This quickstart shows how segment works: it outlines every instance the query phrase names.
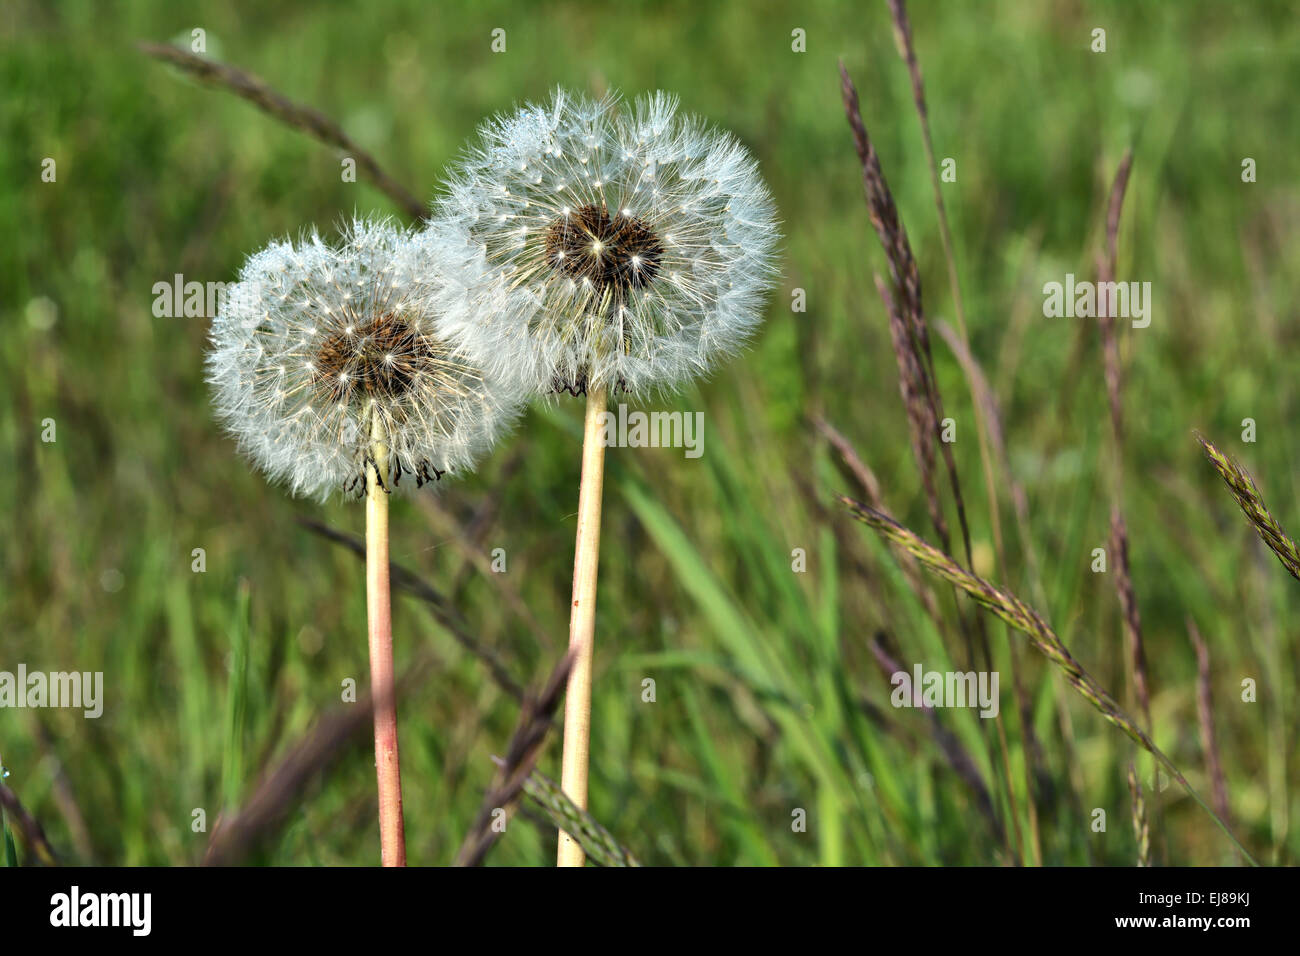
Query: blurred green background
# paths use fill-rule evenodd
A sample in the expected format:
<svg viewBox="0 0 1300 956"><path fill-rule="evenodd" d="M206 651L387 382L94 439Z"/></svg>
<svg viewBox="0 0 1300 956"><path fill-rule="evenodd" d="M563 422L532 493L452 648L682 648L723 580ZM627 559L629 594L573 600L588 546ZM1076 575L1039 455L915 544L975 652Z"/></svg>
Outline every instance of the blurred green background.
<svg viewBox="0 0 1300 956"><path fill-rule="evenodd" d="M1126 770L1133 749L1022 643L1019 661L1043 755L1032 850L1023 733L1013 700L1006 632L992 626L1017 812L1012 827L998 749L971 710L937 715L971 753L1020 845L999 841L916 711L895 710L867 642L882 632L908 667L947 670L956 628L936 634L875 534L845 518L830 496L849 490L806 417L822 413L857 445L898 518L932 539L898 393L897 371L872 271L884 271L839 95L836 58L844 57L920 265L931 322L954 317L917 117L884 2L539 4L89 2L17 1L0 12L0 310L3 569L0 669L104 671L105 715L94 721L68 710L0 710L0 749L12 786L69 860L129 865L197 862L220 811L232 809L367 669L362 564L295 523L303 515L360 533L361 505L294 501L250 470L213 422L202 374L207 319L153 317L156 281L232 281L245 255L312 222L328 232L352 212L402 214L370 184L342 182L338 153L137 51L138 40L184 44L202 27L209 56L241 67L330 116L423 200L483 117L564 85L589 92L674 90L687 109L733 130L756 154L784 219L783 277L754 348L669 407L705 412L704 456L687 460L679 449L610 450L598 610L590 809L642 861L661 864L1133 863ZM1155 738L1208 800L1210 787L1197 727L1190 615L1209 643L1216 720L1236 832L1263 862L1293 862L1300 847L1295 732L1300 589L1257 541L1192 439L1196 427L1250 467L1281 524L1300 531L1299 381L1300 31L1290 3L1021 2L912 5L937 155L956 159L957 182L944 184L973 348L1001 403L1014 478L1025 486L1036 570L1019 549L1003 473L997 472L1009 566L993 568L993 535L968 386L951 351L935 336L935 357L976 542L976 567L1037 605L1087 668L1124 703L1131 702L1114 577L1089 570L1109 531L1108 426L1100 350L1093 322L1042 317L1042 283L1094 275L1110 179L1126 146L1136 152L1119 244L1119 277L1153 283L1152 326L1119 331L1127 363L1124 504L1150 674ZM534 410L477 474L394 503L392 557L436 585L522 683L542 681L566 642L582 405L568 398ZM432 652L440 663L399 706L410 862L450 862L507 746L519 709L416 601L394 597L398 668ZM373 760L364 734L299 800L253 863L377 863ZM1230 844L1177 786L1149 795L1159 858L1169 863L1234 863ZM489 863L552 864L554 832L516 816ZM507 573L491 574L471 556L505 548ZM539 765L559 777L558 736ZM1241 182L1242 158L1256 160L1258 182ZM193 809L206 810L209 833L191 832ZM1107 52L1089 51L1095 27L1107 30ZM807 53L791 52L792 29L806 30ZM791 572L792 549L806 549L807 572ZM1244 678L1259 683L1256 703L1240 700ZM1241 442L1243 418L1257 422L1257 442ZM490 52L493 29L506 30L506 52ZM806 290L807 312L791 312L793 289ZM43 419L56 420L57 442L41 442ZM193 548L206 550L206 573L191 571ZM44 158L56 160L57 182L41 181Z"/></svg>

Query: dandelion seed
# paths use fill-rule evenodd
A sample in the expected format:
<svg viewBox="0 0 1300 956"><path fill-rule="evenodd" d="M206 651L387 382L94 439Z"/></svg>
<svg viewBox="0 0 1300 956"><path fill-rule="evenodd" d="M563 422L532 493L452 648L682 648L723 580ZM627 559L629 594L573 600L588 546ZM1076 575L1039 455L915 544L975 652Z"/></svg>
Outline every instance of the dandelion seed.
<svg viewBox="0 0 1300 956"><path fill-rule="evenodd" d="M325 498L333 491L362 488L375 430L381 431L388 449L388 465L380 477L386 489L400 488L402 475L411 475L418 486L431 477L469 468L509 425L521 403L518 390L490 379L434 333L429 264L417 254L409 233L382 222L354 222L336 248L327 247L315 233L303 243L275 242L249 259L213 325L208 370L217 414L255 464L272 479L285 482L294 493Z"/></svg>
<svg viewBox="0 0 1300 956"><path fill-rule="evenodd" d="M559 91L546 106L532 106L483 126L478 144L458 167L427 228L428 254L444 264L436 298L439 331L492 374L517 380L538 393L618 387L632 394L674 390L740 348L761 320L761 304L774 282L775 210L751 156L732 136L679 113L676 98L659 92L621 111L615 98L591 101ZM511 217L508 230L495 215L505 192ZM511 278L516 273L538 277L527 289Z"/></svg>

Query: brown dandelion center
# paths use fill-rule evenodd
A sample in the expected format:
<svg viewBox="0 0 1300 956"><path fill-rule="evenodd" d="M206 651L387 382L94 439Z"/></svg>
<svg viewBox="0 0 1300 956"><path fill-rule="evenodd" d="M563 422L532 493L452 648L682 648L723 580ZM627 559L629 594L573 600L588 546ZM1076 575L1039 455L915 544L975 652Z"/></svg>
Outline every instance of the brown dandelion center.
<svg viewBox="0 0 1300 956"><path fill-rule="evenodd" d="M552 267L576 281L588 280L601 291L609 290L620 297L630 290L647 286L659 271L663 250L659 237L642 220L621 211L611 217L604 205L588 204L557 219L547 227L544 239L547 260Z"/></svg>
<svg viewBox="0 0 1300 956"><path fill-rule="evenodd" d="M409 391L433 357L426 339L401 318L390 313L331 334L318 349L313 366L315 384L333 402L347 402L355 397L393 399Z"/></svg>

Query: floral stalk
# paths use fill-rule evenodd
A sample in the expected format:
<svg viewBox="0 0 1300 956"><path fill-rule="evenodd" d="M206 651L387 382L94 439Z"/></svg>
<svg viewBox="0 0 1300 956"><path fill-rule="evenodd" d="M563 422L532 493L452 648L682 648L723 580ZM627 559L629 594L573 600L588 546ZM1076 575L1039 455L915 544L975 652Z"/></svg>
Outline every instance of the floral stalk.
<svg viewBox="0 0 1300 956"><path fill-rule="evenodd" d="M575 806L583 810L587 808L591 718L591 699L596 599L604 470L604 443L602 439L602 417L607 407L607 389L598 386L589 393L585 419L578 521L577 525L569 644L574 660L568 681L566 697L562 765L562 789ZM586 857L581 846L569 833L560 830L557 858L557 866L583 866Z"/></svg>
<svg viewBox="0 0 1300 956"><path fill-rule="evenodd" d="M778 227L773 201L752 157L735 137L679 110L677 98L661 91L625 104L614 94L596 101L558 89L547 103L528 105L487 122L462 161L454 167L421 238L440 275L431 301L438 318L435 331L489 377L507 381L536 396L588 396L569 641L576 658L567 688L562 787L576 805L586 809L594 618L604 449L599 424L611 391L636 401L676 391L739 351L762 321L762 305L775 282ZM561 833L558 864L581 865L583 849Z"/></svg>
<svg viewBox="0 0 1300 956"><path fill-rule="evenodd" d="M382 418L376 405L372 415L371 444L372 464L366 469L366 567L368 632L382 861L383 866L406 866L396 711L389 572L388 495L381 476L388 471L388 450Z"/></svg>

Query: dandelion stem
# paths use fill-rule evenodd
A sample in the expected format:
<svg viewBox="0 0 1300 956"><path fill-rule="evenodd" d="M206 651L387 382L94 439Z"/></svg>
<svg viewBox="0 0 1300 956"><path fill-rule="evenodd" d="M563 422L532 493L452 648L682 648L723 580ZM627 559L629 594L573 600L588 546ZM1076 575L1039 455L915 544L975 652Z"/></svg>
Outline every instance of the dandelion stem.
<svg viewBox="0 0 1300 956"><path fill-rule="evenodd" d="M589 390L586 409L576 542L569 643L573 661L566 692L562 768L562 790L579 809L587 810L593 647L604 467L604 444L602 438L602 417L607 407L607 392L604 386ZM560 830L557 858L557 866L583 866L585 858L582 848L569 834Z"/></svg>
<svg viewBox="0 0 1300 956"><path fill-rule="evenodd" d="M382 416L377 405L372 410L371 439L371 462L366 465L367 498L366 515L366 560L368 631L382 861L383 866L406 866L397 731L389 572L388 498L382 475L387 473L388 448Z"/></svg>

